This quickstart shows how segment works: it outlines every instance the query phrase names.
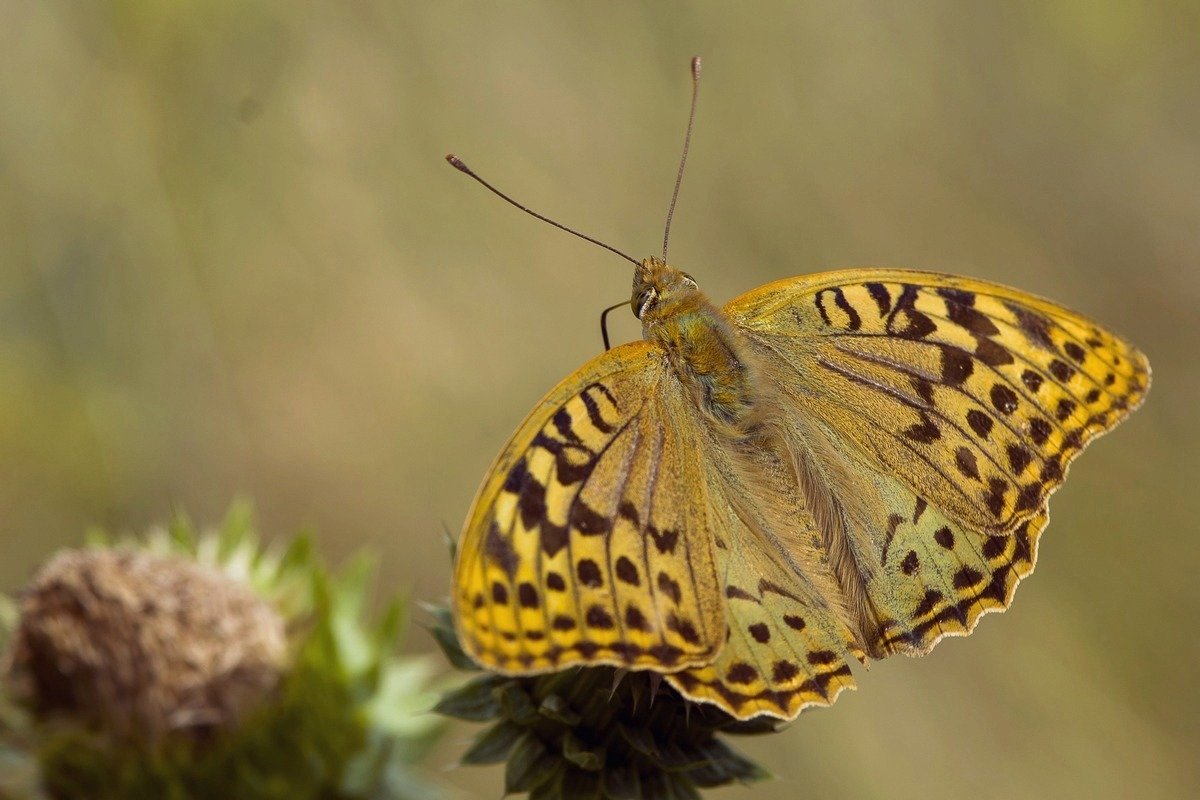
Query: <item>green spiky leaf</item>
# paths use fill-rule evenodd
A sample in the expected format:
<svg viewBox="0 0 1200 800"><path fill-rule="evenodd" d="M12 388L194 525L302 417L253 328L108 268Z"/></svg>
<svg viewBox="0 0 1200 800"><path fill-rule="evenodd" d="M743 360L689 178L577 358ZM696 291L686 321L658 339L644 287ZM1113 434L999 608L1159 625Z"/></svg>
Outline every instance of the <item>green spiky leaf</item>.
<svg viewBox="0 0 1200 800"><path fill-rule="evenodd" d="M507 762L505 774L505 793L527 792L539 785L548 782L560 764L554 755L536 735L527 732L517 742Z"/></svg>
<svg viewBox="0 0 1200 800"><path fill-rule="evenodd" d="M487 729L476 738L461 760L465 764L483 764L500 763L505 761L517 743L525 734L525 728L512 722L503 722Z"/></svg>
<svg viewBox="0 0 1200 800"><path fill-rule="evenodd" d="M472 745L462 763L490 763L506 758L505 792L528 792L530 800L583 797L622 800L645 797L690 799L700 797L700 789L761 780L768 774L719 739L722 734L760 734L776 729L776 721L755 720L739 722L713 707L689 703L660 679L644 672L623 673L607 667L569 669L531 677L484 675L445 695L436 708L439 712L463 719L493 723ZM434 607L432 631L448 653L460 653L448 610Z"/></svg>

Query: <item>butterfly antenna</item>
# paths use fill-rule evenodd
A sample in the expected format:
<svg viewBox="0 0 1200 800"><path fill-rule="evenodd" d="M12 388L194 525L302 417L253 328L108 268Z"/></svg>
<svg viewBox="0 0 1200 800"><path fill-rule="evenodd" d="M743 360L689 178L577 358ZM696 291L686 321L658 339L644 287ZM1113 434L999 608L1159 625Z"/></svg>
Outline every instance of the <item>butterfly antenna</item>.
<svg viewBox="0 0 1200 800"><path fill-rule="evenodd" d="M663 260L666 261L671 224L680 188L688 153L695 115L701 70L701 58L697 56L691 60L692 85L692 95L689 116L682 153L666 218L663 242Z"/></svg>
<svg viewBox="0 0 1200 800"><path fill-rule="evenodd" d="M640 266L640 262L621 251L605 243L555 221L521 204L486 181L454 154L448 154L445 158L453 167L469 176L498 196L512 205L536 218L553 226L603 248L631 262L636 266Z"/></svg>

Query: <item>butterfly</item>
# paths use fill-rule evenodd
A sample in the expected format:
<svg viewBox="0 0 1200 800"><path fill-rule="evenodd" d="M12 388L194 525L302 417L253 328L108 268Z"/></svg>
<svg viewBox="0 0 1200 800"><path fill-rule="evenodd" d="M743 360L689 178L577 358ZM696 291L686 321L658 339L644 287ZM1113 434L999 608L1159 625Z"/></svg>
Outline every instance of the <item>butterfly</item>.
<svg viewBox="0 0 1200 800"><path fill-rule="evenodd" d="M1150 385L1150 368L1143 353L1104 327L1055 303L998 284L934 272L879 268L848 269L779 280L716 307L689 276L662 258L636 260L631 303L645 338L618 346L586 362L538 402L493 463L471 507L457 550L452 599L457 631L467 654L489 670L525 676L586 664L655 671L689 700L715 705L740 720L762 715L791 720L807 705L828 705L854 683L849 664L896 654L925 655L944 637L970 634L983 614L1007 608L1019 581L1033 570L1050 495L1063 483L1069 464L1091 440L1115 426L1142 402Z"/></svg>

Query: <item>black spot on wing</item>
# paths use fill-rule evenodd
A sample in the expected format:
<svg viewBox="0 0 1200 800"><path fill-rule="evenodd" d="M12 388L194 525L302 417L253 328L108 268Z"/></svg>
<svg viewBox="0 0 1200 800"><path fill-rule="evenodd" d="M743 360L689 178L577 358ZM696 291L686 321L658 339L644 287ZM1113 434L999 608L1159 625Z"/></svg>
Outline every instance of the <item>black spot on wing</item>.
<svg viewBox="0 0 1200 800"><path fill-rule="evenodd" d="M537 590L532 583L526 582L522 582L518 588L518 599L522 607L531 609L539 607L539 598Z"/></svg>
<svg viewBox="0 0 1200 800"><path fill-rule="evenodd" d="M666 623L667 629L676 633L688 643L694 645L699 645L701 641L695 626L688 620L679 618L676 613L672 612L668 615Z"/></svg>
<svg viewBox="0 0 1200 800"><path fill-rule="evenodd" d="M557 410L552 418L552 423L560 436L567 441L577 443L580 441L573 429L573 419L564 405Z"/></svg>
<svg viewBox="0 0 1200 800"><path fill-rule="evenodd" d="M876 303L879 309L880 316L882 317L888 313L891 307L891 297L886 287L881 283L871 282L864 285L869 294Z"/></svg>
<svg viewBox="0 0 1200 800"><path fill-rule="evenodd" d="M615 566L615 573L618 579L627 584L634 586L640 586L640 578L636 567L630 559L622 555L617 560Z"/></svg>
<svg viewBox="0 0 1200 800"><path fill-rule="evenodd" d="M960 590L973 587L983 580L983 574L979 571L969 566L964 566L957 571L953 578L953 584L955 588Z"/></svg>
<svg viewBox="0 0 1200 800"><path fill-rule="evenodd" d="M609 629L613 628L615 624L613 618L604 608L598 605L593 605L586 611L585 621L588 626L599 629Z"/></svg>
<svg viewBox="0 0 1200 800"><path fill-rule="evenodd" d="M674 553L679 537L679 533L677 530L667 529L659 530L653 526L648 525L646 530L654 542L656 547L660 553L669 554Z"/></svg>
<svg viewBox="0 0 1200 800"><path fill-rule="evenodd" d="M810 651L807 655L807 659L811 665L826 665L834 662L838 660L838 656L835 652L827 650L821 651Z"/></svg>
<svg viewBox="0 0 1200 800"><path fill-rule="evenodd" d="M1050 423L1046 420L1039 417L1035 417L1029 421L1030 434L1029 434L1032 441L1039 446L1045 443L1052 431Z"/></svg>
<svg viewBox="0 0 1200 800"><path fill-rule="evenodd" d="M747 600L759 604L761 601L757 597L734 585L731 584L726 587L725 593L727 598L734 599Z"/></svg>
<svg viewBox="0 0 1200 800"><path fill-rule="evenodd" d="M547 556L552 558L568 544L569 538L569 532L566 526L555 525L546 519L541 526L540 534L542 549Z"/></svg>
<svg viewBox="0 0 1200 800"><path fill-rule="evenodd" d="M748 627L748 631L752 637L758 642L764 644L769 642L771 637L769 627L765 624L760 622L752 624Z"/></svg>
<svg viewBox="0 0 1200 800"><path fill-rule="evenodd" d="M989 487L984 496L985 505L994 518L999 519L1003 513L1006 493L1008 488L1008 484L1005 480L998 478L992 478L989 483Z"/></svg>
<svg viewBox="0 0 1200 800"><path fill-rule="evenodd" d="M918 289L915 285L905 284L900 297L888 318L887 325L887 332L894 336L911 339L922 339L935 331L937 327L933 320L915 308L915 303L918 296Z"/></svg>
<svg viewBox="0 0 1200 800"><path fill-rule="evenodd" d="M1053 340L1050 334L1051 323L1046 317L1014 302L1005 301L1004 304L1013 315L1019 328L1030 343L1041 349L1054 352L1055 348Z"/></svg>
<svg viewBox="0 0 1200 800"><path fill-rule="evenodd" d="M657 577L657 588L667 596L678 606L682 597L682 592L679 582L673 579L668 573L660 571Z"/></svg>
<svg viewBox="0 0 1200 800"><path fill-rule="evenodd" d="M535 478L527 473L521 487L518 499L518 508L523 526L528 530L534 530L545 519L547 510L545 499L545 487Z"/></svg>
<svg viewBox="0 0 1200 800"><path fill-rule="evenodd" d="M829 327L833 327L826 305L831 300L846 317L845 330L856 331L861 328L861 318L857 311L847 300L841 287L836 286L820 290L817 294L815 302L825 324Z"/></svg>
<svg viewBox="0 0 1200 800"><path fill-rule="evenodd" d="M1039 477L1042 482L1049 483L1057 481L1062 478L1062 466L1056 458L1052 458L1045 463Z"/></svg>
<svg viewBox="0 0 1200 800"><path fill-rule="evenodd" d="M980 476L976 457L974 452L965 446L959 446L955 452L956 466L961 474L972 479L979 480Z"/></svg>
<svg viewBox="0 0 1200 800"><path fill-rule="evenodd" d="M944 599L944 595L939 591L935 589L928 589L921 601L915 608L913 612L913 617L921 617L928 614Z"/></svg>
<svg viewBox="0 0 1200 800"><path fill-rule="evenodd" d="M1029 450L1019 445L1011 444L1007 447L1007 455L1014 474L1019 476L1032 460L1032 455Z"/></svg>
<svg viewBox="0 0 1200 800"><path fill-rule="evenodd" d="M1015 511L1024 511L1033 509L1040 505L1043 495L1043 489L1042 484L1035 482L1023 486L1018 494L1015 506Z"/></svg>
<svg viewBox="0 0 1200 800"><path fill-rule="evenodd" d="M595 392L603 394L613 407L617 407L616 399L607 388L594 382L584 389L580 396L583 401L592 425L605 434L609 434L615 429L614 425L609 423L603 418L597 401L591 394Z"/></svg>
<svg viewBox="0 0 1200 800"><path fill-rule="evenodd" d="M785 660L777 660L772 667L772 678L775 683L784 683L793 679L799 674L799 667L792 662Z"/></svg>
<svg viewBox="0 0 1200 800"><path fill-rule="evenodd" d="M922 412L921 417L921 423L912 425L903 431L904 435L910 439L917 442L926 444L934 442L941 437L941 431L933 420Z"/></svg>
<svg viewBox="0 0 1200 800"><path fill-rule="evenodd" d="M974 366L971 355L959 347L953 345L941 344L940 348L941 352L941 378L943 382L951 386L959 386L972 374Z"/></svg>
<svg viewBox="0 0 1200 800"><path fill-rule="evenodd" d="M484 543L484 554L492 562L501 568L510 579L516 572L518 557L512 546L511 541L502 534L497 523L493 520L489 526Z"/></svg>
<svg viewBox="0 0 1200 800"><path fill-rule="evenodd" d="M1075 372L1074 368L1059 359L1053 359L1049 365L1049 369L1053 376L1061 383L1068 383L1073 376Z"/></svg>
<svg viewBox="0 0 1200 800"><path fill-rule="evenodd" d="M910 375L909 380L914 390L927 407L934 404L933 386L931 382L915 375Z"/></svg>
<svg viewBox="0 0 1200 800"><path fill-rule="evenodd" d="M525 457L521 456L513 465L508 474L503 485L503 491L513 494L517 494L520 490L523 483L527 475L527 469Z"/></svg>
<svg viewBox="0 0 1200 800"><path fill-rule="evenodd" d="M584 558L579 560L576 566L576 571L578 579L582 584L591 588L597 588L603 586L603 580L599 566L595 561L589 558Z"/></svg>
<svg viewBox="0 0 1200 800"><path fill-rule="evenodd" d="M784 614L783 619L784 623L793 629L798 631L803 630L806 626L806 621L801 617L796 615Z"/></svg>
<svg viewBox="0 0 1200 800"><path fill-rule="evenodd" d="M747 684L756 680L758 676L757 670L750 664L743 662L734 662L727 671L725 677L730 683Z"/></svg>
<svg viewBox="0 0 1200 800"><path fill-rule="evenodd" d="M612 527L612 520L597 512L577 497L572 504L570 515L570 523L580 534L588 536L595 535L603 535L609 533Z"/></svg>
<svg viewBox="0 0 1200 800"><path fill-rule="evenodd" d="M937 294L943 298L962 307L969 308L974 306L976 298L973 292L959 288L945 286L936 288Z"/></svg>
<svg viewBox="0 0 1200 800"><path fill-rule="evenodd" d="M1008 415L1015 411L1018 405L1018 399L1015 393L1007 386L1003 384L997 384L992 387L990 394L990 398L995 409L1003 414Z"/></svg>
<svg viewBox="0 0 1200 800"><path fill-rule="evenodd" d="M934 538L938 545L945 549L954 549L955 538L951 530L946 526L941 526L934 534Z"/></svg>
<svg viewBox="0 0 1200 800"><path fill-rule="evenodd" d="M1014 363L1014 357L1005 347L990 339L983 339L978 342L974 356L984 363L993 367L1006 365Z"/></svg>
<svg viewBox="0 0 1200 800"><path fill-rule="evenodd" d="M990 535L984 542L982 549L982 553L986 559L990 561L995 559L1004 554L1006 547L1007 537L999 535Z"/></svg>
<svg viewBox="0 0 1200 800"><path fill-rule="evenodd" d="M571 485L581 481L591 474L596 461L596 455L583 445L570 442L563 442L541 431L537 434L531 446L543 449L554 455L556 466L556 478L562 485Z"/></svg>
<svg viewBox="0 0 1200 800"><path fill-rule="evenodd" d="M635 605L631 604L627 606L624 619L626 627L636 630L642 631L646 631L650 630L650 625L644 615Z"/></svg>
<svg viewBox="0 0 1200 800"><path fill-rule="evenodd" d="M998 335L1000 331L991 319L971 306L950 299L947 303L947 315L952 322L958 325L977 337L988 337Z"/></svg>
<svg viewBox="0 0 1200 800"><path fill-rule="evenodd" d="M968 424L978 437L986 440L992 429L994 424L993 419L987 414L977 409L970 409L967 414L967 420Z"/></svg>
<svg viewBox="0 0 1200 800"><path fill-rule="evenodd" d="M928 505L925 499L921 497L918 497L914 505L914 510L912 518L912 524L916 526L926 510Z"/></svg>

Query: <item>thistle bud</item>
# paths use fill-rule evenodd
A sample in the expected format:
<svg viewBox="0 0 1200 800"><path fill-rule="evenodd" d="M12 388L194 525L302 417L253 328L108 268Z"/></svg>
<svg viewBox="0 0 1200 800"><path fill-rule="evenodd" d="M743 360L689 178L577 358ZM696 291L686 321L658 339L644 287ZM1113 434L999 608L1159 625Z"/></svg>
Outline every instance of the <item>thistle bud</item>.
<svg viewBox="0 0 1200 800"><path fill-rule="evenodd" d="M20 620L13 645L12 674L35 714L42 719L64 715L117 737L159 742L172 733L198 740L236 727L240 720L273 696L286 665L287 649L284 621L276 611L247 586L218 571L175 556L154 555L127 550L90 549L62 552L40 570L19 601Z"/></svg>

